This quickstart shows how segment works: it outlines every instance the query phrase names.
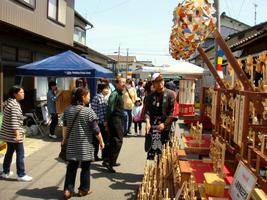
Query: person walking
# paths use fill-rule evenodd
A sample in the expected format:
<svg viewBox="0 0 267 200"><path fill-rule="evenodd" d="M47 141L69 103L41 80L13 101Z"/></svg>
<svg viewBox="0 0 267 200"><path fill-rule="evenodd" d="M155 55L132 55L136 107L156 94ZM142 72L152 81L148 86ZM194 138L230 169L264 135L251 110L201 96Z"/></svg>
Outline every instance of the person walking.
<svg viewBox="0 0 267 200"><path fill-rule="evenodd" d="M125 78L117 78L116 81L116 90L112 92L109 98L108 102L107 111L106 115L107 127L109 134L109 144L108 153L109 157L108 162L104 162L103 165L107 168L109 172L114 173L116 172L113 167L114 166L118 166L117 159L119 155L122 146L123 140L123 125L124 107L123 102L122 93L125 88Z"/></svg>
<svg viewBox="0 0 267 200"><path fill-rule="evenodd" d="M124 91L123 92L124 111L125 120L124 129L124 136L127 136L128 134L132 134L130 132L132 121L132 109L136 100L137 96L135 87L132 87L132 83L133 83L131 79L127 79L126 82L126 86Z"/></svg>
<svg viewBox="0 0 267 200"><path fill-rule="evenodd" d="M64 197L69 198L73 196L74 192L75 182L77 170L80 164L81 168L80 181L80 185L78 189L78 196L84 196L91 193L92 191L90 188L90 167L91 163L94 159L93 137L96 136L99 141L100 147L102 149L104 149L105 145L103 141L101 133L97 123L97 117L95 113L91 107L85 107L88 105L90 98L90 94L88 89L82 88L77 88L72 105L65 110L62 118L63 120L63 136L62 145L67 142L66 158L68 162L65 179L64 188Z"/></svg>
<svg viewBox="0 0 267 200"><path fill-rule="evenodd" d="M4 112L3 121L0 133L0 138L7 143L7 151L4 158L3 167L3 171L1 175L2 178L9 178L14 174L11 170L10 172L10 168L12 161L13 154L16 150L16 157L17 179L19 181L31 181L33 177L26 175L25 171L24 154L24 147L23 143L24 139L24 135L22 127L23 123L23 119L24 119L19 101L24 100L24 91L22 87L18 86L13 86L10 90L9 94L9 98L4 104Z"/></svg>
<svg viewBox="0 0 267 200"><path fill-rule="evenodd" d="M135 135L138 136L136 135L141 135L142 125L142 121L141 117L142 111L143 108L141 99L138 96L135 103L135 104L132 110L132 113L134 125Z"/></svg>
<svg viewBox="0 0 267 200"><path fill-rule="evenodd" d="M97 95L93 98L91 105L92 108L96 114L98 118L98 125L102 134L103 139L106 146L107 147L102 150L102 159L105 162L107 162L108 158L108 150L107 146L108 140L108 134L105 127L105 119L107 104L107 99L105 98L108 94L109 92L109 88L108 84L99 83L98 86L98 91ZM100 161L101 159L98 157L99 145L98 139L95 136L93 139L95 151L94 149L94 160L96 161Z"/></svg>
<svg viewBox="0 0 267 200"><path fill-rule="evenodd" d="M147 134L151 134L152 140L152 145L148 153L147 159L154 159L155 154L161 154L162 145L167 143L170 139L170 131L173 120L173 112L175 100L175 93L172 91L164 87L164 81L163 76L159 73L154 73L151 78L154 90L147 98L145 104L146 102L146 108L145 119L146 125L145 129Z"/></svg>
<svg viewBox="0 0 267 200"><path fill-rule="evenodd" d="M55 130L57 126L58 122L58 115L56 109L56 102L57 98L60 94L60 92L58 91L56 82L52 81L50 81L48 85L49 87L49 89L47 95L47 105L48 111L51 117L51 121L49 131L50 129L49 137L55 139L58 137L55 134Z"/></svg>

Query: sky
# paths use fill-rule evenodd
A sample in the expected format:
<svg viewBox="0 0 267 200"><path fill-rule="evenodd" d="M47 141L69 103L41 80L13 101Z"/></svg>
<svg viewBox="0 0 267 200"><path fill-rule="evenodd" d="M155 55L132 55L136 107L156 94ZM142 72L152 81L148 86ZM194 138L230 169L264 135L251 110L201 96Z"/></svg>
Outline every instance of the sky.
<svg viewBox="0 0 267 200"><path fill-rule="evenodd" d="M103 54L116 54L120 46L120 54L126 56L128 51L128 56L136 56L138 61L152 61L154 65L173 64L178 61L173 59L169 54L169 38L172 26L173 10L183 0L75 0L75 9L94 26L92 29L87 30L86 36L87 38L86 45ZM267 0L220 0L220 13L225 12L229 16L251 26L254 25L255 8L254 4L257 4L256 11L257 11L256 20L257 24L267 21L267 16L266 12L267 8Z"/></svg>

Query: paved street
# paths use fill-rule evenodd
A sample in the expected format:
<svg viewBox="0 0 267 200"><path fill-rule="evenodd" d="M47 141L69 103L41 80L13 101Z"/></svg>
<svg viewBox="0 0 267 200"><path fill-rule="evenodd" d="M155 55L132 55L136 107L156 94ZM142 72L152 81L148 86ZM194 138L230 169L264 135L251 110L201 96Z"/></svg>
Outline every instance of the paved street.
<svg viewBox="0 0 267 200"><path fill-rule="evenodd" d="M14 175L13 179L7 180L0 179L0 200L7 200L42 199L63 199L63 188L65 173L65 164L59 162L55 160L60 150L60 145L59 141L56 142L50 139L31 138L27 138L25 142L26 166L26 172L35 179L31 182L20 182L16 181L16 169L13 161L12 170L14 171ZM93 163L91 167L91 187L94 191L91 195L83 197L74 197L71 199L114 200L135 199L136 191L142 179L146 156L144 149L144 137L129 136L125 138L119 159L121 166L116 167L117 173L113 174L108 173L104 167L101 166L102 162ZM76 191L79 184L79 171L78 171L76 183ZM1 165L4 158L0 158Z"/></svg>

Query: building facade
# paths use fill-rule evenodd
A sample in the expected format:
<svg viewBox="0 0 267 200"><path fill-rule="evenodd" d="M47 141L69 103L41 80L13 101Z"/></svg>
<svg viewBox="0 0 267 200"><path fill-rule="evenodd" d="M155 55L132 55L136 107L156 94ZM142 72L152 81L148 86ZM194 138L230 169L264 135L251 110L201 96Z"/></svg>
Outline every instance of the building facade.
<svg viewBox="0 0 267 200"><path fill-rule="evenodd" d="M74 10L75 0L1 0L0 3L0 86L0 112L3 108L3 102L8 96L8 89L17 82L16 73L16 67L60 53L67 50L71 50L103 66L107 66L109 58L102 54L91 49L86 46L86 30L94 26ZM30 108L34 105L36 98L36 88L42 83L41 79L33 77L25 77L23 80L23 86L26 92L25 99L22 103L22 107L26 109Z"/></svg>

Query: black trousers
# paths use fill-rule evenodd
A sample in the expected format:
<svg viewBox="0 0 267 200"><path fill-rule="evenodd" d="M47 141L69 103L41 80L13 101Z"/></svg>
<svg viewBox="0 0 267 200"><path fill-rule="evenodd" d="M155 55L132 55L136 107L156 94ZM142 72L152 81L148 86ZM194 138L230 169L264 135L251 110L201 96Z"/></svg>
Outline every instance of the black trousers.
<svg viewBox="0 0 267 200"><path fill-rule="evenodd" d="M115 164L119 155L122 146L123 140L123 122L121 117L114 117L108 122L109 130L109 141L108 154L109 158L108 161L111 166Z"/></svg>
<svg viewBox="0 0 267 200"><path fill-rule="evenodd" d="M142 122L140 121L138 122L134 122L134 127L135 133L137 133L137 128L139 128L138 130L141 131L142 127ZM138 126L139 127L137 127L137 126Z"/></svg>
<svg viewBox="0 0 267 200"><path fill-rule="evenodd" d="M50 134L53 135L55 134L55 130L58 123L58 114L56 113L51 113L51 117L50 130Z"/></svg>
<svg viewBox="0 0 267 200"><path fill-rule="evenodd" d="M104 141L105 147L102 151L102 159L105 161L107 161L108 157L108 134L105 127L103 123L99 123L98 125L100 129L103 140ZM98 139L94 136L93 138L94 152L94 158L96 158L98 154L99 150L99 143Z"/></svg>

